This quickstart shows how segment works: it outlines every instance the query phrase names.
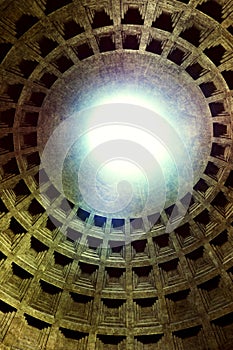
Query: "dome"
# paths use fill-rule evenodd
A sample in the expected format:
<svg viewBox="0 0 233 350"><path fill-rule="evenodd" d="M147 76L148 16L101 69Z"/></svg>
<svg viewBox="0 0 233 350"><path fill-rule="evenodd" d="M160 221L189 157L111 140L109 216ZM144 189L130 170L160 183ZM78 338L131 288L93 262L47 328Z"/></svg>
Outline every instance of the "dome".
<svg viewBox="0 0 233 350"><path fill-rule="evenodd" d="M1 0L0 5L1 20L0 58L1 76L0 99L0 177L1 187L0 210L0 349L76 350L163 350L202 350L233 349L233 182L232 129L233 49L232 0L126 0Z"/></svg>

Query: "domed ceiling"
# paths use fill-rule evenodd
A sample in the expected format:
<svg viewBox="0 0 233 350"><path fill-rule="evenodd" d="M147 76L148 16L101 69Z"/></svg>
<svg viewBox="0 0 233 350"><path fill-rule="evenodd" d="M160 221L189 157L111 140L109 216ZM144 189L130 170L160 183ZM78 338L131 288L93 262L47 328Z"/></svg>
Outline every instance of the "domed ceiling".
<svg viewBox="0 0 233 350"><path fill-rule="evenodd" d="M1 75L0 98L0 282L0 349L15 349L140 350L233 349L233 183L232 128L233 78L233 0L152 0L1 0L0 5L0 71Z"/></svg>

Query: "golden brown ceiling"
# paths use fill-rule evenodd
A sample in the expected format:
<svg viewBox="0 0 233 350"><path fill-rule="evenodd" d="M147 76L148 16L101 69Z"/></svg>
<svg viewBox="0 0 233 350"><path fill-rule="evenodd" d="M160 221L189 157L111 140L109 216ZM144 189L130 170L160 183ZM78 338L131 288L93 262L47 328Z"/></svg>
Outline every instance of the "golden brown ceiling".
<svg viewBox="0 0 233 350"><path fill-rule="evenodd" d="M0 174L1 178L0 223L0 301L0 349L78 349L141 350L232 349L233 339L233 205L232 126L233 52L233 0L136 1L52 0L0 1L0 68L1 76L0 99ZM134 220L129 217L124 222L90 211L83 211L80 203L64 197L43 169L39 175L40 161L46 142L57 127L75 112L93 106L96 90L101 94L122 82L144 88L149 95L155 90L164 93L172 108L172 98L176 97L185 116L192 116L196 126L192 133L195 143L195 160L193 164L195 179L192 191L173 205L169 204L158 216L143 215ZM169 234L167 228L169 222L179 222ZM186 201L190 200L189 209L183 215Z"/></svg>

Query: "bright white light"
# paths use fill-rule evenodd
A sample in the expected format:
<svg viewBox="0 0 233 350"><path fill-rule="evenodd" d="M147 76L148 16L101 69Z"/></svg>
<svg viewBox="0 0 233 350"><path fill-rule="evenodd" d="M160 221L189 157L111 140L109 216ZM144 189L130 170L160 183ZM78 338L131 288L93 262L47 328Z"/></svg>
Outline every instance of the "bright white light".
<svg viewBox="0 0 233 350"><path fill-rule="evenodd" d="M81 199L88 210L93 209L100 213L115 215L140 215L144 212L161 211L165 204L167 193L171 193L173 197L177 195L180 199L183 190L187 193L183 185L189 184L190 174L189 157L179 137L174 129L164 117L152 110L141 106L124 103L109 103L85 110L66 121L65 126L57 129L50 141L46 150L43 155L43 162L57 182L60 188L69 183L69 179L77 178L77 187L76 192L68 188L76 202ZM51 154L55 156L52 165L50 160ZM68 143L66 148L63 147L65 139ZM184 159L188 166L183 166ZM178 185L181 178L182 186ZM61 173L58 169L64 169Z"/></svg>
<svg viewBox="0 0 233 350"><path fill-rule="evenodd" d="M107 96L105 97L100 98L97 100L100 105L104 104L117 103L122 103L136 105L147 108L154 111L159 114L165 116L166 114L166 108L165 104L162 100L145 94L145 90L141 89L137 91L134 91L134 87L129 87L127 88L122 89L119 91L109 91ZM134 92L132 93L133 90Z"/></svg>
<svg viewBox="0 0 233 350"><path fill-rule="evenodd" d="M162 171L163 175L167 178L171 171L176 171L173 158L171 152L163 141L169 136L170 142L172 142L172 135L166 127L167 123L161 122L161 118L157 113L153 114L149 108L137 108L138 102L137 98L131 96L130 102L137 102L136 109L135 105L125 104L114 104L114 110L111 109L112 104L108 104L109 107L97 109L92 114L88 122L88 133L84 136L86 148L86 152L93 155L92 161L98 164L102 164L99 174L106 183L111 180L112 182L116 181L126 180L134 183L145 182L149 174L156 176ZM131 147L134 144L141 147L144 152L138 152ZM151 154L157 165L149 158L145 158L145 151ZM131 156L127 159L126 154L129 154L126 142L120 141L127 141L131 149ZM145 121L149 121L149 129L144 127ZM115 159L117 153L125 160ZM129 101L129 96L125 96L126 101ZM98 125L99 120L103 120L102 124ZM156 129L156 132L151 132L150 129ZM147 175L142 173L146 169ZM105 144L106 147L97 147ZM121 98L120 101L125 99Z"/></svg>
<svg viewBox="0 0 233 350"><path fill-rule="evenodd" d="M98 146L104 143L115 140L127 140L138 144L151 153L161 166L165 165L166 162L171 161L170 156L166 148L161 141L157 139L144 130L136 128L126 125L106 125L108 126L103 126L90 131L89 130L88 137L88 143L89 151L93 150ZM101 150L101 154L99 154L100 159L106 155L103 154L103 150ZM109 149L110 145L108 143L106 151L109 155ZM114 144L112 150L114 153ZM123 150L118 150L123 152Z"/></svg>

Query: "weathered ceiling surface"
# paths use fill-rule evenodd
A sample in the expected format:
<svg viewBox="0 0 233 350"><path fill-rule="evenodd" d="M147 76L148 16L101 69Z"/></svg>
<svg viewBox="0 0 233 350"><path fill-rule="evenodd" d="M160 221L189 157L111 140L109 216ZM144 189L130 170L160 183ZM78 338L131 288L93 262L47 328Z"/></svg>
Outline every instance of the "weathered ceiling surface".
<svg viewBox="0 0 233 350"><path fill-rule="evenodd" d="M233 186L232 124L233 84L233 0L101 0L0 0L0 72L1 76L0 97L0 175L1 179L0 220L0 342L0 349L77 349L142 350L233 349ZM94 105L97 91L100 97L121 84L127 84L136 89L144 89L148 95L164 96L171 110L180 109L182 117L178 120L181 132L192 144L194 184L192 189L175 203L171 200L159 214L134 217L115 218L83 207L73 196L77 179L71 177L73 162L67 164L64 183L65 196L40 165L44 148L53 131L74 113ZM167 230L168 224L174 224L174 229ZM183 209L188 201L188 211Z"/></svg>

